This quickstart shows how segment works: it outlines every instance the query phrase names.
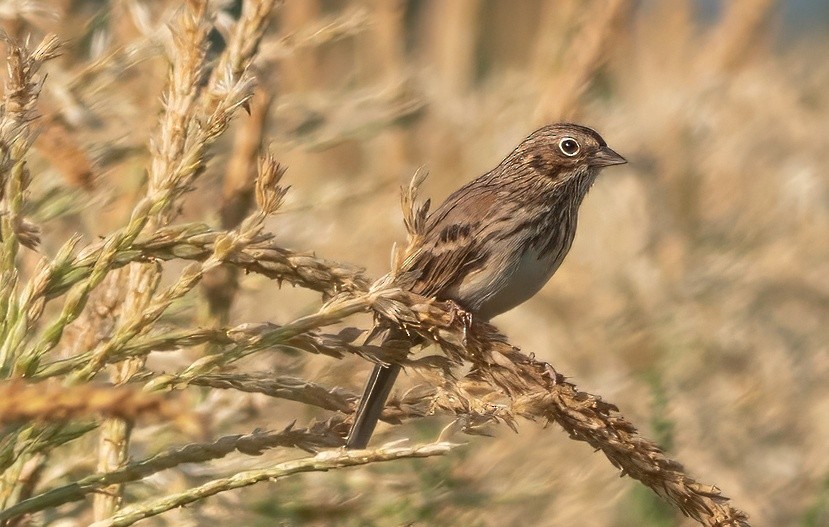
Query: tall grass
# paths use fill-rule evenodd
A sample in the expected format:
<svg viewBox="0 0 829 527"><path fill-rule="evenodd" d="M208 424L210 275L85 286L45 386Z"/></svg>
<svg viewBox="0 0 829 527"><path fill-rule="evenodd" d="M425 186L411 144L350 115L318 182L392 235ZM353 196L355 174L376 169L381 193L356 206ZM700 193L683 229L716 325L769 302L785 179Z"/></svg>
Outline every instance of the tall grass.
<svg viewBox="0 0 829 527"><path fill-rule="evenodd" d="M190 2L60 3L56 19L26 2L5 18L7 70L0 121L0 427L0 521L3 525L58 524L128 525L152 517L147 523L338 524L510 525L748 524L726 493L759 524L819 523L826 515L824 449L829 299L827 226L826 73L812 67L808 50L826 50L826 40L780 51L773 44L774 1L733 2L710 27L697 24L691 1L647 4L623 1L455 2ZM631 164L599 181L585 204L578 240L565 265L539 297L490 325L477 323L467 331L451 307L389 285L425 219L418 192L439 197L490 167L536 125L566 117L594 126ZM345 451L340 447L370 362L400 362L409 374L387 406L373 450ZM383 317L425 337L434 347L409 353L361 344L373 317ZM403 214L393 207L403 183Z"/></svg>

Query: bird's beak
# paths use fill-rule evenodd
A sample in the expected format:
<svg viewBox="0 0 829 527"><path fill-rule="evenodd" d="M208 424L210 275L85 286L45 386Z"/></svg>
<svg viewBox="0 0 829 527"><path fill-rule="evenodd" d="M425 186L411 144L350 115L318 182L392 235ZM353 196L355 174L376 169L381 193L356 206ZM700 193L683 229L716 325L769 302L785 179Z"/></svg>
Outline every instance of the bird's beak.
<svg viewBox="0 0 829 527"><path fill-rule="evenodd" d="M589 165L601 167L623 164L627 163L626 159L608 147L604 146L598 149L591 157Z"/></svg>

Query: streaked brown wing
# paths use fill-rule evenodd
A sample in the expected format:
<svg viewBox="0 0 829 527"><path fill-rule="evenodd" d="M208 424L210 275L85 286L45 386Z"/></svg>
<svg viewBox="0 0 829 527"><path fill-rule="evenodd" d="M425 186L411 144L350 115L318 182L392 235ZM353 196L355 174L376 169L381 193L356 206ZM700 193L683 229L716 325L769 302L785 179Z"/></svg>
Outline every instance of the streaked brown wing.
<svg viewBox="0 0 829 527"><path fill-rule="evenodd" d="M420 272L412 291L419 294L441 298L443 293L450 290L472 271L486 263L487 255L483 248L484 242L483 232L491 221L498 203L498 189L485 184L479 179L455 192L429 217L421 248L404 263L405 270Z"/></svg>

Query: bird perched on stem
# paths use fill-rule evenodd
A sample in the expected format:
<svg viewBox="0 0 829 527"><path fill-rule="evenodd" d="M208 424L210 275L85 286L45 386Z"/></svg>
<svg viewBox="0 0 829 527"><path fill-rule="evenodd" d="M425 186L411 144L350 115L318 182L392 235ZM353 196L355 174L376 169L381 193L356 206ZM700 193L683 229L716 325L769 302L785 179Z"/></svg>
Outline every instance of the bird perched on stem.
<svg viewBox="0 0 829 527"><path fill-rule="evenodd" d="M421 295L453 302L472 317L486 321L526 301L542 288L560 266L571 246L575 235L579 206L603 167L627 163L624 158L608 147L600 135L590 128L574 124L563 123L545 126L531 134L495 168L455 191L428 217L422 234L404 262L400 271L417 277L411 291ZM347 440L347 448L365 449L401 367L396 364L376 365L368 381ZM384 343L406 341L406 334L400 329L389 331Z"/></svg>

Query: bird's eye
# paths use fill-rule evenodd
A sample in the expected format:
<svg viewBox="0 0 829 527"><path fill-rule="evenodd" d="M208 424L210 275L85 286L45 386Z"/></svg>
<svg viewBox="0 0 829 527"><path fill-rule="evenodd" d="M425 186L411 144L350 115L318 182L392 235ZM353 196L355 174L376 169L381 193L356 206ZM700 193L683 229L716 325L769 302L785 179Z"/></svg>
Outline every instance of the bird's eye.
<svg viewBox="0 0 829 527"><path fill-rule="evenodd" d="M565 137L559 141L559 148L563 154L569 157L575 156L579 153L580 149L579 143L574 139L569 137Z"/></svg>

